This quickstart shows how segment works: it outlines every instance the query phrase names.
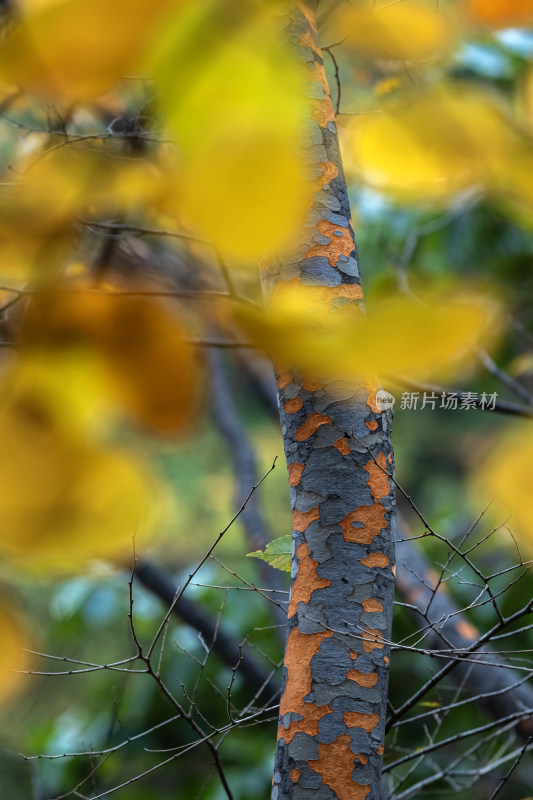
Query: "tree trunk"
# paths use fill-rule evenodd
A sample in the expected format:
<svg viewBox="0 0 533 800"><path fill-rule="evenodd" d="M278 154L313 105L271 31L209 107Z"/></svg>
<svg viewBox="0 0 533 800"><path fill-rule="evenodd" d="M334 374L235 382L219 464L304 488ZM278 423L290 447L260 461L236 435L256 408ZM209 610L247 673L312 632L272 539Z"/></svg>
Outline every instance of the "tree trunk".
<svg viewBox="0 0 533 800"><path fill-rule="evenodd" d="M376 405L376 385L357 386L302 378L277 364L279 409L290 483L293 514L293 563L289 623L272 796L276 800L379 800L389 665L389 647L393 604L394 520L394 488L386 473L393 474L389 411L381 413ZM312 111L302 157L314 172L316 191L295 255L271 263L263 270L262 281L266 301L288 283L324 287L333 314L336 305L362 303L362 293L345 180L340 157L334 114L316 33L316 1L294 6L288 31L297 56L305 65Z"/></svg>

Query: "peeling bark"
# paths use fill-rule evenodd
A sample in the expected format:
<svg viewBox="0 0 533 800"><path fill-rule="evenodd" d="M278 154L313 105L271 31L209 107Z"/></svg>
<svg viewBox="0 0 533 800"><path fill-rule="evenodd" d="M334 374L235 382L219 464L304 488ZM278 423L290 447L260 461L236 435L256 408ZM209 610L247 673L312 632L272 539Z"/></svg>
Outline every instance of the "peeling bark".
<svg viewBox="0 0 533 800"><path fill-rule="evenodd" d="M380 793L389 657L394 581L394 489L386 473L393 474L393 455L390 440L390 415L379 411L375 401L376 386L357 386L299 378L291 369L278 366L278 398L293 510L293 561L289 624L272 795L273 800L378 800ZM314 197L295 253L266 266L261 277L266 301L289 285L323 286L332 314L338 306L363 302L356 250L332 104L316 32L315 13L317 3L311 2L292 7L289 34L297 58L305 65L311 112L302 154L314 180Z"/></svg>

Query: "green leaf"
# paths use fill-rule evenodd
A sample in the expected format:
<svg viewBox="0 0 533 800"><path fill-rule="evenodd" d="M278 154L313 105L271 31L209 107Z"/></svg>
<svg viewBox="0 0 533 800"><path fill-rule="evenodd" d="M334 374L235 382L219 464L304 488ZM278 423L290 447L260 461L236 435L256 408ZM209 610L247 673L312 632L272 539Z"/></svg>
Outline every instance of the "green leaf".
<svg viewBox="0 0 533 800"><path fill-rule="evenodd" d="M274 540L268 543L264 551L258 550L247 554L247 556L260 558L268 563L273 567L281 570L290 572L291 568L292 552L292 535L285 535Z"/></svg>

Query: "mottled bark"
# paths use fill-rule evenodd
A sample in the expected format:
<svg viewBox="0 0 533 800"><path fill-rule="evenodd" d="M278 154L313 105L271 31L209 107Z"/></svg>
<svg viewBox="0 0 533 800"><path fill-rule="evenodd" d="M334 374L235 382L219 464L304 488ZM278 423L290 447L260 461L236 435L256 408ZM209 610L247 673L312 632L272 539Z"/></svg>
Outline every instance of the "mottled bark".
<svg viewBox="0 0 533 800"><path fill-rule="evenodd" d="M357 386L298 378L292 370L278 366L279 408L291 490L294 550L288 635L272 796L275 800L375 800L379 799L388 677L389 651L383 640L389 640L393 608L394 514L393 486L387 475L393 472L389 414L378 411L375 400L376 386ZM325 287L323 295L333 315L337 306L362 304L362 292L347 192L339 151L334 112L316 34L314 2L294 6L288 31L296 55L305 65L311 114L302 153L316 187L312 204L295 253L268 265L262 276L266 301L289 284Z"/></svg>

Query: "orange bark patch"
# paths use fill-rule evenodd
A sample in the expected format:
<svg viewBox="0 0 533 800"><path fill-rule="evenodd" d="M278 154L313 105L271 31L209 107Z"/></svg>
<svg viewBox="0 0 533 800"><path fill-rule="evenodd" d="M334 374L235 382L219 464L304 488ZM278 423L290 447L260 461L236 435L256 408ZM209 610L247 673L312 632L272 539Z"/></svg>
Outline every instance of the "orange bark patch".
<svg viewBox="0 0 533 800"><path fill-rule="evenodd" d="M379 388L379 383L375 380L367 380L365 383L365 388L367 388L369 392L366 402L369 407L373 413L381 413L381 410L377 407L376 400L376 395Z"/></svg>
<svg viewBox="0 0 533 800"><path fill-rule="evenodd" d="M320 48L315 41L314 37L310 31L306 31L304 34L300 35L298 41L300 45L309 47L318 55L322 58L322 54Z"/></svg>
<svg viewBox="0 0 533 800"><path fill-rule="evenodd" d="M376 536L386 527L385 510L381 504L361 506L348 514L340 523L345 541L366 544L370 544L375 536ZM354 527L352 522L359 522L363 523L363 527ZM361 563L365 563L364 559Z"/></svg>
<svg viewBox="0 0 533 800"><path fill-rule="evenodd" d="M363 608L365 612L383 612L383 606L381 602L375 599L371 598L367 598L362 601Z"/></svg>
<svg viewBox="0 0 533 800"><path fill-rule="evenodd" d="M349 285L345 284L341 284L340 286L334 287L326 287L332 290L332 294L336 297L344 297L350 300L363 299L363 294L361 286L358 284L353 284Z"/></svg>
<svg viewBox="0 0 533 800"><path fill-rule="evenodd" d="M309 767L322 776L322 781L333 790L340 800L364 800L372 788L368 785L360 785L352 780L352 772L355 767L355 760L359 759L360 763L366 763L367 759L363 756L352 753L350 747L351 737L347 734L342 734L334 742L327 744L320 744L318 750L319 757L315 760L309 761Z"/></svg>
<svg viewBox="0 0 533 800"><path fill-rule="evenodd" d="M338 167L332 162L321 162L320 165L322 169L323 174L319 178L314 181L315 191L321 190L324 186L328 185L332 180L338 176Z"/></svg>
<svg viewBox="0 0 533 800"><path fill-rule="evenodd" d="M284 738L286 742L290 742L295 734L300 731L305 732L312 736L318 734L318 721L326 714L332 711L329 705L319 707L312 703L304 701L304 697L310 692L312 682L310 664L312 657L319 651L323 640L332 636L332 631L325 631L312 634L304 634L296 627L291 630L287 642L285 658L285 666L287 670L287 680L280 704L280 715L284 715L290 712L301 715L304 719L292 721L287 729L280 725L278 731L278 738Z"/></svg>
<svg viewBox="0 0 533 800"><path fill-rule="evenodd" d="M354 681L360 685L366 688L371 688L377 684L378 678L377 673L365 673L358 670L353 669L348 671L347 678Z"/></svg>
<svg viewBox="0 0 533 800"><path fill-rule="evenodd" d="M384 749L383 745L379 745L377 749L377 752L381 755L383 754L384 750Z"/></svg>
<svg viewBox="0 0 533 800"><path fill-rule="evenodd" d="M475 640L480 636L479 632L475 626L464 620L461 620L456 623L456 629L459 634L465 638L471 640Z"/></svg>
<svg viewBox="0 0 533 800"><path fill-rule="evenodd" d="M277 385L280 390L285 388L293 381L293 377L291 373L286 370L280 370L278 377Z"/></svg>
<svg viewBox="0 0 533 800"><path fill-rule="evenodd" d="M363 648L366 653L370 653L373 649L383 649L384 645L384 641L382 637L382 634L379 629L372 629L368 628L363 631L362 638Z"/></svg>
<svg viewBox="0 0 533 800"><path fill-rule="evenodd" d="M288 465L289 483L290 487L295 487L300 483L301 477L305 464L297 462L294 462Z"/></svg>
<svg viewBox="0 0 533 800"><path fill-rule="evenodd" d="M307 512L301 512L297 510L293 510L293 530L301 532L305 531L310 524L315 520L319 519L319 510L317 506L316 508L311 509Z"/></svg>
<svg viewBox="0 0 533 800"><path fill-rule="evenodd" d="M316 17L314 12L304 3L297 3L298 7L309 23L310 26L315 33L317 33Z"/></svg>
<svg viewBox="0 0 533 800"><path fill-rule="evenodd" d="M312 412L302 426L298 428L295 434L295 439L298 441L305 441L313 435L320 426L332 422L332 417L316 412Z"/></svg>
<svg viewBox="0 0 533 800"><path fill-rule="evenodd" d="M379 715L375 713L371 714L367 714L359 712L346 712L344 715L344 721L347 726L352 727L360 728L370 733L377 725L380 719Z"/></svg>
<svg viewBox="0 0 533 800"><path fill-rule="evenodd" d="M375 500L381 500L389 494L390 490L389 478L386 471L387 463L385 454L379 453L377 459L369 461L363 468L369 473L369 479L366 481L370 488L372 496Z"/></svg>
<svg viewBox="0 0 533 800"><path fill-rule="evenodd" d="M299 602L303 602L308 603L314 590L326 587L331 585L330 579L322 579L317 576L316 569L318 562L310 556L310 549L306 543L301 543L296 550L296 554L300 560L299 563L298 573L292 587L288 613L289 618L296 613Z"/></svg>
<svg viewBox="0 0 533 800"><path fill-rule="evenodd" d="M365 422L365 424L371 431L375 431L378 427L378 422L375 420L372 420Z"/></svg>
<svg viewBox="0 0 533 800"><path fill-rule="evenodd" d="M350 448L347 439L343 437L334 442L334 446L341 454L346 455L350 453Z"/></svg>
<svg viewBox="0 0 533 800"><path fill-rule="evenodd" d="M323 388L324 385L316 379L310 378L305 378L302 387L308 391L313 392L317 391Z"/></svg>
<svg viewBox="0 0 533 800"><path fill-rule="evenodd" d="M289 414L295 413L301 409L303 405L302 400L298 397L287 400L285 403L284 408L285 412Z"/></svg>
<svg viewBox="0 0 533 800"><path fill-rule="evenodd" d="M366 557L359 562L370 568L377 567L383 568L389 565L390 561L386 555L382 553L372 553Z"/></svg>
<svg viewBox="0 0 533 800"><path fill-rule="evenodd" d="M359 654L357 652L350 650L349 653L349 655L352 660L356 660L357 659Z"/></svg>
<svg viewBox="0 0 533 800"><path fill-rule="evenodd" d="M384 662L388 665L390 664L390 658L386 656L384 656L384 659L383 657Z"/></svg>
<svg viewBox="0 0 533 800"><path fill-rule="evenodd" d="M339 298L345 298L352 301L363 299L362 287L358 284L343 284L333 287L304 285L307 306L316 306L318 310L323 311L325 306L332 305L335 300ZM294 278L277 284L272 289L271 300L289 292L302 285L300 278ZM284 372L289 379L282 388L292 382L293 377L289 372ZM322 385L316 387L322 389Z"/></svg>
<svg viewBox="0 0 533 800"><path fill-rule="evenodd" d="M311 104L311 117L317 122L320 127L327 127L328 122L335 121L335 112L331 99L328 94L323 100L314 100Z"/></svg>
<svg viewBox="0 0 533 800"><path fill-rule="evenodd" d="M301 775L301 771L295 768L291 770L290 774L290 778L293 783L297 783Z"/></svg>
<svg viewBox="0 0 533 800"><path fill-rule="evenodd" d="M317 223L316 228L322 235L326 236L330 239L330 243L325 245L317 244L310 248L306 253L306 257L321 256L327 257L331 266L335 268L341 255L349 256L354 249L354 242L349 229L340 227L327 220L323 219Z"/></svg>

